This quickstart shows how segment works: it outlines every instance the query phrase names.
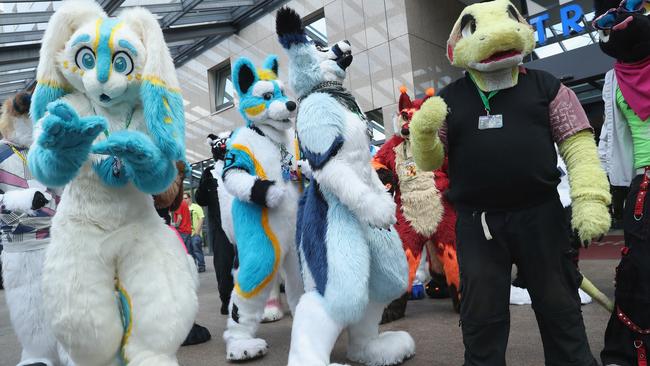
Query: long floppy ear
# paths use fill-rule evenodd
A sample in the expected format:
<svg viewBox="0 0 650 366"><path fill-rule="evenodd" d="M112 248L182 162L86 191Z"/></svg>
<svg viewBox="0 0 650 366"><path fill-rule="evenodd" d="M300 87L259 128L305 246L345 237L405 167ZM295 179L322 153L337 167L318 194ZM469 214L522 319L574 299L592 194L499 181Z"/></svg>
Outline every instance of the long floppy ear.
<svg viewBox="0 0 650 366"><path fill-rule="evenodd" d="M47 105L63 96L72 90L72 86L67 81L57 67L58 55L64 50L66 42L71 38L75 31L85 24L106 16L102 8L93 1L65 1L49 20L41 46L37 71L37 84L33 93L30 113L34 123L45 115Z"/></svg>
<svg viewBox="0 0 650 366"><path fill-rule="evenodd" d="M236 60L232 72L232 79L235 89L240 97L246 94L249 90L252 85L256 83L259 79L255 68L251 60L245 57L241 57Z"/></svg>
<svg viewBox="0 0 650 366"><path fill-rule="evenodd" d="M278 75L279 69L278 59L277 55L268 55L263 64L263 69L270 70L274 73L276 77L279 77L279 73Z"/></svg>
<svg viewBox="0 0 650 366"><path fill-rule="evenodd" d="M183 99L181 94L173 61L158 22L151 12L143 8L132 8L122 12L118 18L140 38L145 48L146 60L143 69L140 97L143 104L144 116L147 127L156 144L169 159L176 160L185 160L184 113Z"/></svg>

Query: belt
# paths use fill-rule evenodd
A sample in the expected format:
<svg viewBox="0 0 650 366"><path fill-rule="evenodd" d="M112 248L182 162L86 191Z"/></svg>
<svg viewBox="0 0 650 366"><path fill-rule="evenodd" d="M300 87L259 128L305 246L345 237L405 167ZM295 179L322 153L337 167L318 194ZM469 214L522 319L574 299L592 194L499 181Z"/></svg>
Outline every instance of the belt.
<svg viewBox="0 0 650 366"><path fill-rule="evenodd" d="M636 200L634 210L634 220L639 221L643 218L643 213L645 198L648 192L648 187L650 184L650 166L643 168L643 177L639 187L639 191Z"/></svg>

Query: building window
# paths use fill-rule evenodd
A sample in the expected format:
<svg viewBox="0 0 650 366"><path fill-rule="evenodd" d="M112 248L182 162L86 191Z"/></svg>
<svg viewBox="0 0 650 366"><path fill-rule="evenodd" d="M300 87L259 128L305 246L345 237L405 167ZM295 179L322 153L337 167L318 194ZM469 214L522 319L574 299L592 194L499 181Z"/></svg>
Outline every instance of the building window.
<svg viewBox="0 0 650 366"><path fill-rule="evenodd" d="M303 20L303 24L305 24L305 31L309 39L324 46L328 45L327 31L326 22L324 14L324 9L321 8L317 11L307 16Z"/></svg>
<svg viewBox="0 0 650 366"><path fill-rule="evenodd" d="M234 94L233 83L232 85L230 63L228 62L227 64L218 66L209 71L209 78L211 87L210 92L212 99L211 103L213 112L218 112L233 105Z"/></svg>
<svg viewBox="0 0 650 366"><path fill-rule="evenodd" d="M382 145L385 141L385 131L382 108L379 108L365 113L368 121L368 128L371 134L371 144L377 146Z"/></svg>

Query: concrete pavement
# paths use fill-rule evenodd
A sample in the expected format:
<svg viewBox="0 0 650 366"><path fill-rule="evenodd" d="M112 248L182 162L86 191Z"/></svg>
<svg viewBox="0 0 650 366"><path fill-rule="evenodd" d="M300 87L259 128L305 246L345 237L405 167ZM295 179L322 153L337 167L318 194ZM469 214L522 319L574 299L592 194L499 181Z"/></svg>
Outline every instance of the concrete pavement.
<svg viewBox="0 0 650 366"><path fill-rule="evenodd" d="M408 330L416 341L417 351L416 356L404 364L407 366L462 366L463 352L461 333L458 324L458 315L453 312L450 300L434 300L427 299L408 303L407 318L382 327L382 330ZM204 344L182 348L177 355L182 366L213 366L232 365L225 361L225 349L221 336L226 323L226 317L219 314L220 301L218 297L214 270L211 265L212 257L205 257L209 264L207 272L200 274L201 284L199 297L200 309L197 322L210 330L214 339ZM511 330L507 357L509 365L543 366L543 354L540 337L534 315L530 306L511 306ZM286 315L280 322L261 325L259 336L265 338L269 343L271 348L269 354L263 359L246 363L248 365L281 366L286 364L290 341L291 319ZM20 347L11 327L3 291L0 291L0 366L15 366L20 356ZM583 307L583 313L592 350L597 359L603 344L603 335L609 314L597 304L592 303ZM617 260L585 260L581 262L581 270L608 296L613 297L613 276ZM345 346L346 338L344 334L339 340L333 353L332 362L345 362Z"/></svg>

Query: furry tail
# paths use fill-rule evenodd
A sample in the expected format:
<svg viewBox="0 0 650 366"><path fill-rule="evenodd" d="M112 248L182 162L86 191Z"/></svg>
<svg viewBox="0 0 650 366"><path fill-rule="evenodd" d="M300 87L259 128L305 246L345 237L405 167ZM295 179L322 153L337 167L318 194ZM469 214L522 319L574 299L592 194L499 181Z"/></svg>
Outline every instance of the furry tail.
<svg viewBox="0 0 650 366"><path fill-rule="evenodd" d="M584 291L594 299L607 310L611 313L614 309L614 305L609 298L598 289L588 278L583 275L583 279L580 288Z"/></svg>

